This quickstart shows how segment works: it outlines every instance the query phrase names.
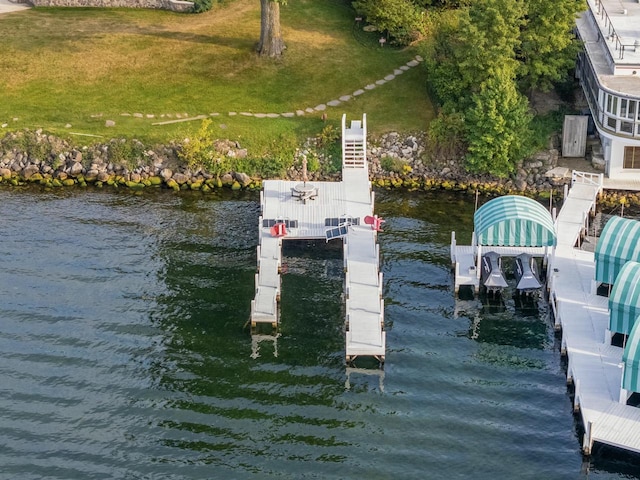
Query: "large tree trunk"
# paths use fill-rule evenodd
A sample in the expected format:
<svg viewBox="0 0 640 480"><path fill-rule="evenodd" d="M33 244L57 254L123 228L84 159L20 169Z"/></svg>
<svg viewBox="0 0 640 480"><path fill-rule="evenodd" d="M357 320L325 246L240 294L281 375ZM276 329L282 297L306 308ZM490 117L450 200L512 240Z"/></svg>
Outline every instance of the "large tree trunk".
<svg viewBox="0 0 640 480"><path fill-rule="evenodd" d="M258 45L258 53L262 56L276 57L281 55L285 48L284 43L282 39L280 25L280 5L277 1L271 0L261 0L261 28L260 41Z"/></svg>

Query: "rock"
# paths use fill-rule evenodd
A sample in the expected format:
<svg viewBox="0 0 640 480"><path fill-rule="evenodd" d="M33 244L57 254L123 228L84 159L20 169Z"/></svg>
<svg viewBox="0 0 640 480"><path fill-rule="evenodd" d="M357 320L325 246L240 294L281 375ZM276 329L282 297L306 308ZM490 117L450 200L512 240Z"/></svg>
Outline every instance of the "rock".
<svg viewBox="0 0 640 480"><path fill-rule="evenodd" d="M72 176L76 176L82 173L83 171L83 167L81 163L77 162L74 162L69 171L70 175Z"/></svg>
<svg viewBox="0 0 640 480"><path fill-rule="evenodd" d="M161 170L160 175L165 181L171 178L172 178L173 174L172 170L168 168L165 168Z"/></svg>
<svg viewBox="0 0 640 480"><path fill-rule="evenodd" d="M27 180L31 178L35 173L39 173L40 169L37 165L28 165L22 170L21 174L23 178Z"/></svg>
<svg viewBox="0 0 640 480"><path fill-rule="evenodd" d="M548 178L560 179L569 178L571 177L571 173L569 168L565 167L555 167L545 173L545 177Z"/></svg>
<svg viewBox="0 0 640 480"><path fill-rule="evenodd" d="M172 178L178 185L182 185L186 183L188 181L188 177L185 174L181 173L178 172L173 175Z"/></svg>
<svg viewBox="0 0 640 480"><path fill-rule="evenodd" d="M604 159L605 158L593 156L592 161L591 160L592 165L596 170L603 171L605 170L606 163Z"/></svg>
<svg viewBox="0 0 640 480"><path fill-rule="evenodd" d="M525 167L525 168L529 169L538 168L542 168L543 164L543 162L539 160L534 160L536 161L530 161L526 162Z"/></svg>
<svg viewBox="0 0 640 480"><path fill-rule="evenodd" d="M245 173L243 173L236 172L233 176L236 181L243 187L244 187L248 186L251 182L252 181L250 177Z"/></svg>
<svg viewBox="0 0 640 480"><path fill-rule="evenodd" d="M221 179L222 184L226 186L231 186L233 183L233 177L231 174L227 173L222 176Z"/></svg>
<svg viewBox="0 0 640 480"><path fill-rule="evenodd" d="M99 172L97 176L97 180L100 182L106 182L110 179L110 175L107 172L103 171L101 172Z"/></svg>
<svg viewBox="0 0 640 480"><path fill-rule="evenodd" d="M525 191L527 187L527 183L525 180L521 180L519 179L515 181L514 185L517 191Z"/></svg>
<svg viewBox="0 0 640 480"><path fill-rule="evenodd" d="M116 125L115 121L111 120L106 120L105 125L105 127L114 127Z"/></svg>

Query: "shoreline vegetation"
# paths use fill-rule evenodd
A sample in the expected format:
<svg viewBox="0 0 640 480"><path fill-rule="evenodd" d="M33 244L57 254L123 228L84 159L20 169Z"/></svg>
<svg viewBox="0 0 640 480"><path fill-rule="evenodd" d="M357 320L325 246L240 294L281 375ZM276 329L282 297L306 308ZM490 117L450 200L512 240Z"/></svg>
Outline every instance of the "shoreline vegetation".
<svg viewBox="0 0 640 480"><path fill-rule="evenodd" d="M341 175L341 154L336 130L328 126L324 137L310 138L302 148L292 148L292 157L277 162L263 159L250 159L248 150L237 142L217 139L212 146L217 155L212 158L212 164L219 167L214 171L184 160L184 146L176 143L150 147L136 140L118 139L86 146L78 146L41 130L10 132L0 139L0 188L33 186L45 191L63 188L123 188L138 192L153 189L210 193L220 189L239 190L260 190L264 179L302 180L302 159L307 159L309 181L336 181ZM525 195L542 201L561 197L564 185L570 182L570 178L549 175L557 164L557 149L552 148L523 162L516 177L508 180L485 176L473 176L457 168L453 161L423 163L428 143L423 135L403 135L394 132L369 140L368 156L370 179L374 187L385 189L403 188L409 191L446 190L472 195L496 196L511 194ZM598 204L608 210L621 206L640 207L640 192L605 191ZM242 166L254 169L243 171Z"/></svg>

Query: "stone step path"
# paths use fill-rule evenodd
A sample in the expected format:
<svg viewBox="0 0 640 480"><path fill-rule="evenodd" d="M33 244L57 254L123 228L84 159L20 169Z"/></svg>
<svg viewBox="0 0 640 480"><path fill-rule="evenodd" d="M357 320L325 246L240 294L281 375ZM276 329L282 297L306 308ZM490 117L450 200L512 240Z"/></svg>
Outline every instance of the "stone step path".
<svg viewBox="0 0 640 480"><path fill-rule="evenodd" d="M418 55L416 57L398 68L392 73L351 93L315 106L289 112L275 113L255 113L244 111L237 112L231 111L226 114L229 116L241 116L259 118L289 118L324 112L330 107L336 107L389 82L393 80L407 71L423 62L423 58ZM157 116L153 114L129 113L122 113L121 116L131 116L139 118L160 118L164 120L152 123L152 125L157 126L190 121L200 120L208 116L215 117L222 115L218 112L214 112L209 114L189 115L188 113L164 114Z"/></svg>

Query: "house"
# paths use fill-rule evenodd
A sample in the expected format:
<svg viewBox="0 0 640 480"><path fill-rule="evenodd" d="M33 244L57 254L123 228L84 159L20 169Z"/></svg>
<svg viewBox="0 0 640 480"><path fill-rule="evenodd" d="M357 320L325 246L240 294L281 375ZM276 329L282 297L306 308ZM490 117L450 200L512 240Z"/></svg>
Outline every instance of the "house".
<svg viewBox="0 0 640 480"><path fill-rule="evenodd" d="M601 151L593 152L604 160L606 178L620 180L640 180L640 0L587 0L588 9L576 20L578 35L584 46L577 63L577 75L583 88L601 145Z"/></svg>

